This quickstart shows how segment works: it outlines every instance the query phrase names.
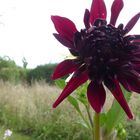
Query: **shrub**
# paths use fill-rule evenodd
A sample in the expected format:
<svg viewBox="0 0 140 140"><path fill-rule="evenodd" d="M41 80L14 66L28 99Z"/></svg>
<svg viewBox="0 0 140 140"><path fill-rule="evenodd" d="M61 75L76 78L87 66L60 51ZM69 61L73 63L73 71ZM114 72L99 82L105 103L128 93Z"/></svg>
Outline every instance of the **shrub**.
<svg viewBox="0 0 140 140"><path fill-rule="evenodd" d="M15 62L12 60L7 56L3 57L0 57L0 70L4 68L13 68L17 67Z"/></svg>
<svg viewBox="0 0 140 140"><path fill-rule="evenodd" d="M0 79L4 81L8 81L12 83L25 82L27 79L27 72L28 70L24 68L22 68L16 65L15 61L11 60L10 58L6 56L7 57L0 57Z"/></svg>
<svg viewBox="0 0 140 140"><path fill-rule="evenodd" d="M0 71L0 79L2 79L4 81L8 81L14 83L18 82L19 80L19 72L17 68L2 68Z"/></svg>
<svg viewBox="0 0 140 140"><path fill-rule="evenodd" d="M31 85L31 83L36 81L45 80L47 83L52 84L53 84L53 81L51 79L51 74L52 74L54 69L56 66L56 64L45 64L47 65L42 65L38 66L34 69L29 70L28 74L27 75L27 80Z"/></svg>
<svg viewBox="0 0 140 140"><path fill-rule="evenodd" d="M0 79L4 81L17 82L19 79L19 72L15 62L8 57L2 57L4 58L0 57Z"/></svg>

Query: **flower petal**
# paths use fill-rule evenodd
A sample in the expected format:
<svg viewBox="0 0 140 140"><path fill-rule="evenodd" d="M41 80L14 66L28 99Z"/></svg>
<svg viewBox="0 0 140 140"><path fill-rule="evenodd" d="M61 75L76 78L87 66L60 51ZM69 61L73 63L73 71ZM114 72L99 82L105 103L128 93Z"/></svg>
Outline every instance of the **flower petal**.
<svg viewBox="0 0 140 140"><path fill-rule="evenodd" d="M77 50L75 49L69 49L70 53L74 56L79 56L79 54Z"/></svg>
<svg viewBox="0 0 140 140"><path fill-rule="evenodd" d="M127 79L119 78L118 77L119 81L128 92L131 92L130 86L129 85L126 80Z"/></svg>
<svg viewBox="0 0 140 140"><path fill-rule="evenodd" d="M62 77L75 71L79 66L79 64L75 62L75 59L68 59L63 61L57 65L52 76L53 81L54 80Z"/></svg>
<svg viewBox="0 0 140 140"><path fill-rule="evenodd" d="M111 8L111 13L110 24L115 25L118 17L124 5L123 0L114 0L114 1Z"/></svg>
<svg viewBox="0 0 140 140"><path fill-rule="evenodd" d="M132 119L133 119L133 116L130 109L124 96L121 89L118 81L116 80L115 80L111 82L115 83L114 84L115 88L114 89L110 89L110 91L111 91L113 95L124 110L129 118Z"/></svg>
<svg viewBox="0 0 140 140"><path fill-rule="evenodd" d="M93 109L98 113L102 111L101 110L105 102L106 96L106 94L104 88L102 84L98 85L100 84L96 84L92 82L91 82L88 87L87 94L88 100Z"/></svg>
<svg viewBox="0 0 140 140"><path fill-rule="evenodd" d="M75 25L72 21L67 18L58 16L51 16L51 20L53 21L55 28L59 34L60 34L68 39L68 40L73 41L73 37L75 32L77 32L76 26Z"/></svg>
<svg viewBox="0 0 140 140"><path fill-rule="evenodd" d="M86 71L76 76L73 76L68 83L58 98L53 105L53 108L55 108L68 96L76 89L81 85L87 81L88 80L88 76Z"/></svg>
<svg viewBox="0 0 140 140"><path fill-rule="evenodd" d="M140 39L140 35L129 35L123 38L126 39L130 41L140 40L138 39Z"/></svg>
<svg viewBox="0 0 140 140"><path fill-rule="evenodd" d="M137 14L129 21L125 27L125 30L127 30L127 33L132 29L137 22L140 17L140 12Z"/></svg>
<svg viewBox="0 0 140 140"><path fill-rule="evenodd" d="M129 86L131 91L135 92L140 93L140 81L138 79L134 78L130 78L128 79L127 77L127 82Z"/></svg>
<svg viewBox="0 0 140 140"><path fill-rule="evenodd" d="M68 40L63 36L61 34L57 34L55 33L53 34L56 39L63 45L69 48L74 48L73 42L72 42Z"/></svg>
<svg viewBox="0 0 140 140"><path fill-rule="evenodd" d="M90 16L90 13L88 9L85 10L84 19L84 23L87 30L90 26L89 20Z"/></svg>
<svg viewBox="0 0 140 140"><path fill-rule="evenodd" d="M130 45L139 45L140 43L140 35L129 35L123 38L130 41ZM139 52L137 49L136 52ZM127 30L126 29L126 31L127 31Z"/></svg>
<svg viewBox="0 0 140 140"><path fill-rule="evenodd" d="M93 0L92 3L90 13L90 23L93 24L96 19L99 18L106 19L107 12L106 11L106 7L104 1L105 0Z"/></svg>

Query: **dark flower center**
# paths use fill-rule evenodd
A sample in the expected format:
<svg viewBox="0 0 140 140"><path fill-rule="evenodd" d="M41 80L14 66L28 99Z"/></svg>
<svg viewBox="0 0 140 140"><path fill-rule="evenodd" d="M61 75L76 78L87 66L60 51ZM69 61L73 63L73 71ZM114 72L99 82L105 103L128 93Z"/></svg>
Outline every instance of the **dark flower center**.
<svg viewBox="0 0 140 140"><path fill-rule="evenodd" d="M94 24L93 26L88 29L85 29L75 33L74 40L75 46L78 51L78 58L82 63L88 69L89 77L92 80L98 83L100 83L103 81L109 81L106 79L113 79L118 75L120 71L120 67L123 67L130 64L131 59L133 59L131 53L132 49L136 49L130 45L130 41L127 38L125 34L127 32L123 29L123 25L121 23L117 28L109 24L107 25L106 21L101 19L97 19Z"/></svg>

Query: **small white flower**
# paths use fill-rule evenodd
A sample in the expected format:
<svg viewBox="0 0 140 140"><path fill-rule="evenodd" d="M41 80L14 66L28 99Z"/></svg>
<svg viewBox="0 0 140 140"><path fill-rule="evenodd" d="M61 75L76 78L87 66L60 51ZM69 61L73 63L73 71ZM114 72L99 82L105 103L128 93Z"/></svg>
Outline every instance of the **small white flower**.
<svg viewBox="0 0 140 140"><path fill-rule="evenodd" d="M7 139L6 138L11 136L12 135L12 131L10 129L6 129L8 130L5 130L3 139Z"/></svg>

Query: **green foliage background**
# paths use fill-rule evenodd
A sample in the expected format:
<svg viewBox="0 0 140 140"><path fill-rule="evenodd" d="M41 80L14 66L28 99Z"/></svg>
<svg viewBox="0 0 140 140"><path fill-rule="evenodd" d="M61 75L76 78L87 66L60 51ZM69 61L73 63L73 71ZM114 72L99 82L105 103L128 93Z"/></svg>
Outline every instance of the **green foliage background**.
<svg viewBox="0 0 140 140"><path fill-rule="evenodd" d="M47 64L38 66L32 69L28 69L23 63L23 67L16 65L15 61L6 56L7 57L0 57L0 79L1 84L3 83L2 81L10 83L11 85L15 84L12 89L8 89L9 85L10 84L6 85L6 89L8 90L1 99L0 104L0 124L5 126L9 128L14 128L17 132L22 134L27 135L38 140L76 140L90 140L90 132L86 129L78 122L80 119L78 116L77 112L69 111L65 108L59 108L53 111L48 107L46 107L47 102L45 101L41 105L40 98L38 103L34 102L33 107L37 107L36 114L33 118L29 116L29 110L26 110L19 113L17 113L17 108L14 112L14 109L17 105L12 106L12 104L8 105L8 101L6 101L8 92L13 96L12 90L15 90L15 88L20 82L23 87L21 91L29 93L31 92L31 86L25 86L24 88L24 83L35 86L36 82L45 81L45 86L41 87L43 88L49 84L53 85L54 81L51 80L51 76L57 64ZM124 121L120 126L116 126L118 133L122 140L139 140L140 134L139 128L140 128L140 112L138 104L139 100L138 99L137 104L138 108L134 111L137 117L132 121ZM33 97L28 99L30 101L25 101L25 105L33 100L36 96L35 92L40 90L34 86L35 90L33 93ZM79 102L85 102L85 100L82 100L85 92L82 95L81 92L82 87L75 92L79 92L81 96L80 95ZM127 133L127 138L122 138L124 128ZM57 81L58 85L63 87L61 80ZM69 102L75 103L73 98L69 98ZM1 85L1 95L2 93L3 86ZM22 98L18 96L17 101L18 101ZM31 106L23 106L27 109ZM46 93L48 89L43 92L43 94ZM48 86L53 88L54 93L54 86ZM30 93L24 96L26 97L28 95L29 97ZM111 123L110 119L107 124ZM78 107L77 104L72 104ZM8 98L12 99L12 96ZM14 97L14 103L15 101L15 95ZM42 95L42 99L45 99ZM48 114L49 118L46 118ZM37 95L37 100L39 97ZM136 102L134 100L133 104ZM28 90L25 88L29 88ZM74 115L72 118L72 114ZM112 114L115 115L115 113Z"/></svg>
<svg viewBox="0 0 140 140"><path fill-rule="evenodd" d="M35 82L36 81L44 80L45 82L49 84L53 84L54 83L51 79L51 74L53 73L54 69L55 68L57 64L48 64L37 66L37 67L33 69L29 69L25 67L21 67L17 66L14 60L12 60L7 56L5 57L0 57L0 80L6 81L14 83L25 82L31 84Z"/></svg>
<svg viewBox="0 0 140 140"><path fill-rule="evenodd" d="M50 84L54 84L54 81L51 80L51 76L53 72L55 67L56 67L57 64L44 64L46 65L42 65L38 66L35 68L28 71L27 78L28 83L30 83L31 85L31 83L36 81L45 80L45 82L49 83Z"/></svg>

